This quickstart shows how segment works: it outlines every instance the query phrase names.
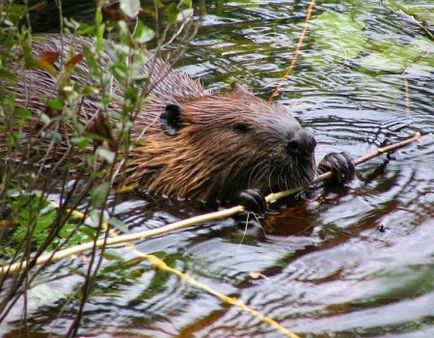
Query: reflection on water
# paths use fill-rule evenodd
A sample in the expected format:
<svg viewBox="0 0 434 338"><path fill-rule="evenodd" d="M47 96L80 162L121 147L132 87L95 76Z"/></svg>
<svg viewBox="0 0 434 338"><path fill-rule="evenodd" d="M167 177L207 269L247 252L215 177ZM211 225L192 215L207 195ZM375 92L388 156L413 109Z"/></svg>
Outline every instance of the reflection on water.
<svg viewBox="0 0 434 338"><path fill-rule="evenodd" d="M432 138L386 157L377 158L359 167L356 179L346 187L314 192L310 199L279 207L264 222L266 234L254 220L245 230L245 224L231 219L198 227L160 238L137 243L137 249L147 253L158 253L167 263L224 293L238 297L244 302L296 332L312 337L352 337L369 336L434 337L434 293L434 142ZM283 87L280 99L315 134L319 144L317 152L318 159L332 151L346 151L356 157L410 135L416 130L425 133L434 132L433 69L425 65L408 65L407 74L373 71L363 66L363 58L386 38L406 44L425 34L413 21L378 1L347 2L337 1L321 1L314 11L314 19L326 10L355 15L363 22L367 48L358 59L338 57L317 47L314 33L308 34L294 73ZM110 334L114 336L153 337L278 337L276 332L235 308L223 305L219 300L180 281L177 277L156 271L143 261L105 274L86 308L81 335ZM308 1L234 1L216 6L209 3L197 37L192 43L181 67L194 76L199 76L212 89L225 89L234 79L246 83L258 95L267 97L279 81L292 56L292 51L300 33ZM37 303L37 288L29 309L29 320L35 332L64 333L76 311L76 303L66 299L80 278L73 270L85 269L86 263L77 260L57 262L40 278L59 294L46 304ZM132 232L155 228L197 213L195 208L187 203L160 202L130 196L117 207L118 217L123 218ZM109 250L127 260L135 256L128 248ZM11 338L19 325L17 321L5 330ZM254 280L249 272L260 272L262 277ZM65 310L59 315L58 308L63 305ZM434 10L426 0L426 8ZM106 269L113 263L106 261Z"/></svg>

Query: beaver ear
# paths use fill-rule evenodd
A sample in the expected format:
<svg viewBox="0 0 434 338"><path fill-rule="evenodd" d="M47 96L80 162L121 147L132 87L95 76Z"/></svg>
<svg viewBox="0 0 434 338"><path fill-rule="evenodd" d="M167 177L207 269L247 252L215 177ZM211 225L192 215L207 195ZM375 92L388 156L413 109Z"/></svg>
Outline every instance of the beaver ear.
<svg viewBox="0 0 434 338"><path fill-rule="evenodd" d="M232 91L235 92L242 94L253 95L254 95L247 87L236 82L233 82L231 85Z"/></svg>
<svg viewBox="0 0 434 338"><path fill-rule="evenodd" d="M179 130L182 126L182 111L181 107L175 104L170 104L165 107L165 111L161 113L160 118L160 125L164 133L169 136L174 136Z"/></svg>

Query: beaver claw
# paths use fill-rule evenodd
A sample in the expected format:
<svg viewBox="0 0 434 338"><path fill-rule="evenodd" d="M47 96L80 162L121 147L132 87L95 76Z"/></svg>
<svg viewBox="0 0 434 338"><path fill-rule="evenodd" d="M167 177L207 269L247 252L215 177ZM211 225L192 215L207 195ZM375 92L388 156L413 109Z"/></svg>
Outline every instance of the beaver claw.
<svg viewBox="0 0 434 338"><path fill-rule="evenodd" d="M236 202L244 207L248 211L253 212L259 214L265 214L267 207L267 203L263 194L259 189L247 189L242 191L241 191L237 198Z"/></svg>
<svg viewBox="0 0 434 338"><path fill-rule="evenodd" d="M338 184L340 185L350 181L354 177L355 171L355 164L353 160L350 155L345 152L338 153L330 153L325 156L321 161L318 166L317 171L320 174L330 171L333 173L332 177L326 180L325 184L334 185Z"/></svg>

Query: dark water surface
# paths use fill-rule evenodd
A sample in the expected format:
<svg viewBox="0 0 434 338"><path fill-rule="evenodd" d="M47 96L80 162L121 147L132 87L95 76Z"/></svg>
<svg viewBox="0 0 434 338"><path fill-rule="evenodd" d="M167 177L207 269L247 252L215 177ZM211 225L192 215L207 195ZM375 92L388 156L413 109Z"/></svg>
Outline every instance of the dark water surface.
<svg viewBox="0 0 434 338"><path fill-rule="evenodd" d="M223 293L235 297L304 337L434 337L434 141L432 137L390 155L377 158L359 167L357 177L346 187L316 192L311 199L279 208L260 223L267 227L264 232L257 222L251 222L245 234L244 224L232 219L196 227L160 238L135 243L138 251L158 254L170 265ZM293 75L284 86L279 101L288 107L317 136L317 160L332 151L346 151L357 158L377 147L399 141L417 131L434 134L434 52L434 43L412 18L392 8L387 1L335 1L320 1L313 14L314 24L305 41ZM106 273L98 281L95 293L86 306L80 334L84 336L179 337L280 337L275 330L172 275L155 270L144 260ZM181 67L193 76L200 76L207 86L215 90L226 89L233 80L245 83L258 95L267 99L290 62L295 45L299 37L309 1L255 1L210 2L201 21L198 35L190 45ZM30 290L29 321L33 337L65 334L77 310L74 292L87 265L85 260L62 260L52 265L39 278L39 285ZM188 205L153 201L131 196L117 207L117 215L124 220L131 232L155 228L196 214L197 210ZM325 11L353 18L359 26L339 24L339 40L333 35L320 38L331 29ZM400 1L401 4L422 8L427 17L418 16L419 21L433 24L434 5L429 1ZM12 319L20 318L18 311L0 331L6 337L16 337L21 323ZM134 251L126 247L109 250L127 260L135 257ZM419 46L413 59L399 58L402 53L412 50L413 46ZM386 48L394 52L383 62ZM109 269L111 262L106 260L103 269Z"/></svg>

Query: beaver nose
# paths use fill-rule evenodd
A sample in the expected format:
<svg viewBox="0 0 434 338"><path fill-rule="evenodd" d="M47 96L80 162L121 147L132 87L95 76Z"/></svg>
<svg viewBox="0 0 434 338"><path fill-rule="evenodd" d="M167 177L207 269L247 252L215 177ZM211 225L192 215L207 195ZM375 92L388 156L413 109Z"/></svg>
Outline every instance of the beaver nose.
<svg viewBox="0 0 434 338"><path fill-rule="evenodd" d="M317 143L315 139L312 134L304 130L299 130L293 135L289 138L289 142L287 144L287 150L290 155L301 156L309 156L313 153Z"/></svg>

